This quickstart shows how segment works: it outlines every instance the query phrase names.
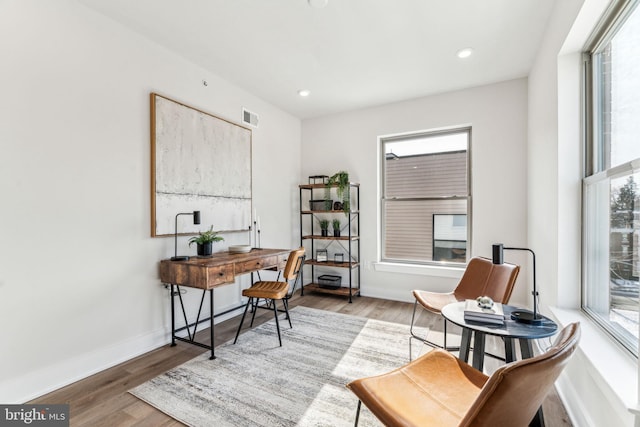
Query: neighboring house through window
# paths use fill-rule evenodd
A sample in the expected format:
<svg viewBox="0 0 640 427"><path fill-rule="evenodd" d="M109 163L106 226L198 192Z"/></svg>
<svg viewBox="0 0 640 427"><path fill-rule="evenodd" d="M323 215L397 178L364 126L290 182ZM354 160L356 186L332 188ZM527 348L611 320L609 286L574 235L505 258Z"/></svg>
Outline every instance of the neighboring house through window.
<svg viewBox="0 0 640 427"><path fill-rule="evenodd" d="M640 11L637 1L616 2L593 39L586 55L586 72L587 160L585 169L583 207L583 309L634 354L638 355L639 307L640 192L638 188L640 181Z"/></svg>
<svg viewBox="0 0 640 427"><path fill-rule="evenodd" d="M382 223L381 237L383 261L407 263L466 263L469 248L470 220L469 145L471 128L417 133L381 137L382 157L382 193L381 201Z"/></svg>

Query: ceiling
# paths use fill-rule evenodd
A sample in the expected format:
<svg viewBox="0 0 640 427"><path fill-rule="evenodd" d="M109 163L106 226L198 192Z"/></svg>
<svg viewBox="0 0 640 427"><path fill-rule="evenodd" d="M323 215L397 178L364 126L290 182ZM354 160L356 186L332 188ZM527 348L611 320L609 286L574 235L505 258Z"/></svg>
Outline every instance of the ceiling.
<svg viewBox="0 0 640 427"><path fill-rule="evenodd" d="M78 0L83 4L117 21L230 82L301 119L309 118L522 77L529 73L555 0L330 0L324 9L313 8L304 0ZM459 59L455 53L466 46L474 49L470 58ZM310 96L304 98L297 95L300 89L311 90Z"/></svg>

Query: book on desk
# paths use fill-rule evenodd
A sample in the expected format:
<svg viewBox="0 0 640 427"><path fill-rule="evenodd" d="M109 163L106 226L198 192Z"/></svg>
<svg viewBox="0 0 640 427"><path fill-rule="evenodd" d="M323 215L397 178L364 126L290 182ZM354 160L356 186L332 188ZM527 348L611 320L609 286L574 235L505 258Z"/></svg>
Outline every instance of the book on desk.
<svg viewBox="0 0 640 427"><path fill-rule="evenodd" d="M504 315L503 308L501 303L494 303L491 308L483 308L479 306L477 301L469 299L465 301L464 316L464 320L481 323L500 325L504 325Z"/></svg>

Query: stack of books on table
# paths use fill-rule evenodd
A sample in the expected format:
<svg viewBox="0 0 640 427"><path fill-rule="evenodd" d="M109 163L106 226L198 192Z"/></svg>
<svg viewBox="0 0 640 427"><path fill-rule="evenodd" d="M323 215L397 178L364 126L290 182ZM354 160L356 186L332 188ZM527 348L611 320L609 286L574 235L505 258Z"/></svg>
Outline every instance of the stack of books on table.
<svg viewBox="0 0 640 427"><path fill-rule="evenodd" d="M495 325L504 325L504 314L502 304L495 302L491 308L481 308L476 300L466 300L464 312L464 320L481 323L485 323Z"/></svg>

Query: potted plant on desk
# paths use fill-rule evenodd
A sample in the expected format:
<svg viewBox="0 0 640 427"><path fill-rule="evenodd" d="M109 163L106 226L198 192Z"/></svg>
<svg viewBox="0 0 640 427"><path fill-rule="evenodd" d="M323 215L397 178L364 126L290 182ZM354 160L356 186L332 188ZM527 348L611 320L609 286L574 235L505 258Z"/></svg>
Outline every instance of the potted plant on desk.
<svg viewBox="0 0 640 427"><path fill-rule="evenodd" d="M208 256L212 255L212 246L213 242L222 241L225 239L217 234L219 233L213 230L213 226L211 226L209 230L204 232L199 232L199 235L192 237L189 241L189 246L194 243L198 244L197 245L197 252L198 256Z"/></svg>

